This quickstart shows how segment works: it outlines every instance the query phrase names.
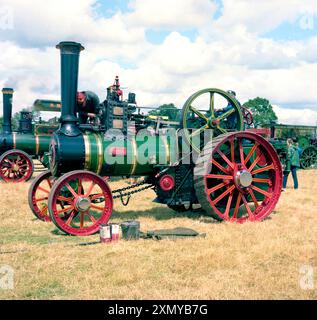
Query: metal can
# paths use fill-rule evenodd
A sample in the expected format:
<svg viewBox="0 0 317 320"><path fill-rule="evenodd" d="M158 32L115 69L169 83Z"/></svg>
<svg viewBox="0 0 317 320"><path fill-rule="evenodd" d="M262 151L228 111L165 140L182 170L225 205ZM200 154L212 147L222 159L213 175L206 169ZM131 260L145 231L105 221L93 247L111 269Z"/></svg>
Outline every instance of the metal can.
<svg viewBox="0 0 317 320"><path fill-rule="evenodd" d="M111 226L107 224L100 226L100 242L103 243L110 243L112 239L111 236Z"/></svg>
<svg viewBox="0 0 317 320"><path fill-rule="evenodd" d="M118 241L119 239L119 231L120 229L118 224L111 224L111 240L114 241Z"/></svg>

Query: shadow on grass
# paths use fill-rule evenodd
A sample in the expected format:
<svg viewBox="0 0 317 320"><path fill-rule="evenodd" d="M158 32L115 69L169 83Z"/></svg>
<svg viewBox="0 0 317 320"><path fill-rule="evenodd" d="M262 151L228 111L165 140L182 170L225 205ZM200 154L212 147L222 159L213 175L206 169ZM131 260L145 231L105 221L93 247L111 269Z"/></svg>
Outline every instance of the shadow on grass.
<svg viewBox="0 0 317 320"><path fill-rule="evenodd" d="M169 220L177 218L186 218L209 224L219 224L223 222L216 220L204 212L199 210L195 211L177 212L172 210L167 207L162 207L160 208L154 208L147 210L142 211L138 211L130 210L132 211L119 212L114 210L111 216L109 221L114 220L119 220L123 221L130 220L135 220L140 218L147 217L153 218L156 220ZM73 238L74 236L64 233L57 228L51 231L52 235L64 236ZM246 212L245 208L241 207L239 210L239 214L245 214ZM270 215L263 220L271 220L272 218ZM272 214L277 214L277 212L273 210ZM254 208L251 204L251 209L254 210Z"/></svg>
<svg viewBox="0 0 317 320"><path fill-rule="evenodd" d="M202 211L195 211L177 212L172 210L167 207L163 207L159 208L153 208L148 210L140 211L134 211L134 210L123 212L119 212L115 210L113 212L111 216L111 219L122 219L129 220L138 218L147 217L153 218L157 220L168 220L178 218L189 218L194 220L198 220L199 219L204 215Z"/></svg>

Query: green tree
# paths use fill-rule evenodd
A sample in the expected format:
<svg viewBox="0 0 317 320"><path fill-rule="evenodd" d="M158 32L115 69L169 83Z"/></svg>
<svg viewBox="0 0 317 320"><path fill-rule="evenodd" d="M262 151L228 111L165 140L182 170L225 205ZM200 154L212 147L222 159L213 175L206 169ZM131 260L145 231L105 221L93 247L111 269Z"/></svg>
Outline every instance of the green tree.
<svg viewBox="0 0 317 320"><path fill-rule="evenodd" d="M3 117L0 117L0 130L1 132L1 128L3 123Z"/></svg>
<svg viewBox="0 0 317 320"><path fill-rule="evenodd" d="M257 126L263 127L267 126L272 122L276 122L278 118L274 111L272 106L268 100L264 98L256 97L258 98L250 99L243 105L247 108L252 112L253 116L254 124Z"/></svg>
<svg viewBox="0 0 317 320"><path fill-rule="evenodd" d="M173 103L169 103L171 104L166 104L160 105L157 109L149 111L149 115L158 116L168 116L169 120L171 121L175 121L177 117L179 111L178 107L177 109Z"/></svg>

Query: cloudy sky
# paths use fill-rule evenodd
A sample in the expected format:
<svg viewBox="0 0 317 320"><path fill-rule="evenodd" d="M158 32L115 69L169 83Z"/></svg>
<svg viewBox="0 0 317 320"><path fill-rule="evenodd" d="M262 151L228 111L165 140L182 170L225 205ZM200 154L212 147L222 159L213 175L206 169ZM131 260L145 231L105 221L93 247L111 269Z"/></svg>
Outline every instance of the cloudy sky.
<svg viewBox="0 0 317 320"><path fill-rule="evenodd" d="M311 0L122 0L46 0L0 0L0 85L15 88L14 111L30 105L38 98L60 98L59 53L54 45L63 40L72 40L80 42L86 47L80 58L79 90L94 90L101 99L105 98L106 90L116 75L120 76L122 86L136 93L138 104L144 106L154 106L172 102L181 108L188 97L197 90L208 87L235 90L241 103L258 96L268 98L274 106L281 123L308 124L317 125L317 0Z"/></svg>

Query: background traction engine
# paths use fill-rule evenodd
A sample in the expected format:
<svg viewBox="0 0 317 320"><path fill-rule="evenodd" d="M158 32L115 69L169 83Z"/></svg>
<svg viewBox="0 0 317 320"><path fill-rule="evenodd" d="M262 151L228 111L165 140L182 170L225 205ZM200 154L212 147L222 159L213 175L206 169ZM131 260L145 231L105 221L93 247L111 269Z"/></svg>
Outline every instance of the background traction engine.
<svg viewBox="0 0 317 320"><path fill-rule="evenodd" d="M68 234L85 236L98 232L100 224L108 223L113 207L113 199L131 194L151 187L157 195L156 201L167 205L177 211L189 210L195 206L200 206L205 213L219 220L241 222L262 220L272 212L281 194L282 171L281 164L273 147L263 138L255 133L243 131L244 126L242 113L236 100L224 91L212 88L201 90L189 97L184 106L180 123L159 122L136 112L135 95L130 93L127 101L123 101L122 94L115 85L109 88L106 99L103 104L102 120L99 126L79 126L76 116L76 100L79 54L83 47L76 42L62 42L57 46L61 53L61 91L62 106L61 127L52 137L50 148L50 171L35 179L29 191L29 202L32 210L38 218L47 221L52 220L59 229ZM104 176L144 177L143 181L131 186L115 190L111 190ZM206 144L200 145L201 138L207 136Z"/></svg>
<svg viewBox="0 0 317 320"><path fill-rule="evenodd" d="M37 124L33 127L32 120L32 112L20 112L19 128L17 132L12 132L12 107L13 89L9 88L3 88L3 118L2 133L0 133L0 180L7 182L15 182L15 183L27 181L31 178L34 170L43 171L43 166L48 168L48 157L44 154L48 152L51 135L53 131L57 129L57 125L51 125ZM41 163L41 165L35 166L32 159L38 159ZM42 132L44 128L46 132Z"/></svg>

